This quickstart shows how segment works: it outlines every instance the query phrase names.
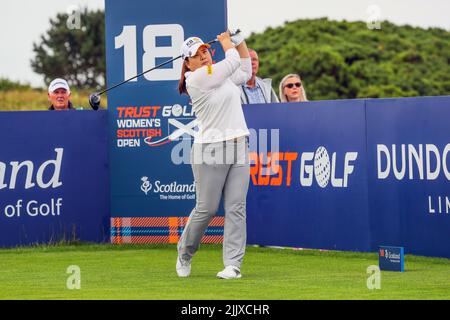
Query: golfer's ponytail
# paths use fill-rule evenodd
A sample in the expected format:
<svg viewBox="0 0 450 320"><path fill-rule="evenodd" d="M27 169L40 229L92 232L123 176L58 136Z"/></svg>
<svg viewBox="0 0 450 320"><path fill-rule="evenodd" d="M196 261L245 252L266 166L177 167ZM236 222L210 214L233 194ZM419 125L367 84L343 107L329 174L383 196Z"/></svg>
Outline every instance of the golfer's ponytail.
<svg viewBox="0 0 450 320"><path fill-rule="evenodd" d="M185 73L190 70L188 68L186 65L186 62L184 61L182 65L181 76L179 81L178 90L180 94L188 94L186 86L186 80Z"/></svg>

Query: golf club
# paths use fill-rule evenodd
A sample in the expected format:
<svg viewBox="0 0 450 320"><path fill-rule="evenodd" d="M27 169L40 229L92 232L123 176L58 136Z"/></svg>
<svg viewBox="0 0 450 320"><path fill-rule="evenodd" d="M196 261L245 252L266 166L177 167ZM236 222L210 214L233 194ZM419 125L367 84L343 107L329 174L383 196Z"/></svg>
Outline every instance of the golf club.
<svg viewBox="0 0 450 320"><path fill-rule="evenodd" d="M94 110L98 110L101 100L101 95L126 83L147 73L151 71L161 67L174 61L182 57L181 56L180 54L179 56L164 62L154 67L136 75L130 78L103 90L99 92L93 93L89 95L89 103ZM208 42L206 43L210 45L219 41L215 39ZM238 29L230 36L233 36L241 32L241 31L242 30Z"/></svg>

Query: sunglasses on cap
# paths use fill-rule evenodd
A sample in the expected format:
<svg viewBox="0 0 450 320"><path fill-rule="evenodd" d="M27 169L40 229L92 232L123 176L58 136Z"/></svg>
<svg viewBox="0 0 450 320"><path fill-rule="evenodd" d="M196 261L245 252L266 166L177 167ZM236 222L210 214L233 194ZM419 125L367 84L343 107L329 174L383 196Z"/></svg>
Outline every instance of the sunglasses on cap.
<svg viewBox="0 0 450 320"><path fill-rule="evenodd" d="M295 86L294 85L298 88L301 87L301 83L299 82L295 82L297 83L290 83L284 86L290 89L291 89Z"/></svg>

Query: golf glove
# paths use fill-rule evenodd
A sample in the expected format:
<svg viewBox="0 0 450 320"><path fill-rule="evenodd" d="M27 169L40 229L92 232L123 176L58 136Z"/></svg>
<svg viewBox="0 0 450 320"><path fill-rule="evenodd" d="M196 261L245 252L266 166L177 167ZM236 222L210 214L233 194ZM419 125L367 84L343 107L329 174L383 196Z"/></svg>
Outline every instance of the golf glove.
<svg viewBox="0 0 450 320"><path fill-rule="evenodd" d="M244 41L244 37L243 37L241 32L232 36L231 39L232 43L236 46L237 46L243 42ZM238 29L230 29L230 34L234 34Z"/></svg>

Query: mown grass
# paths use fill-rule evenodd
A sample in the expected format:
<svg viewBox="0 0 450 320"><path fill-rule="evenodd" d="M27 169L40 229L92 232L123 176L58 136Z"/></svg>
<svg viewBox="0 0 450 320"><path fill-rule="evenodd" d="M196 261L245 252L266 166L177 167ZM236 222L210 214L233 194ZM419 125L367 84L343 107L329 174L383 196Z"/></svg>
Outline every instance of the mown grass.
<svg viewBox="0 0 450 320"><path fill-rule="evenodd" d="M0 249L0 299L186 299L190 300L205 299L235 300L254 299L281 299L286 300L309 299L450 299L450 260L407 255L405 273L381 272L381 289L369 290L367 286L368 266L378 264L377 254L310 250L301 251L248 247L242 271L244 278L236 280L221 280L216 278L216 273L223 268L221 245L203 245L193 261L191 277L183 279L178 278L175 271L176 249L174 245L82 245L41 246L30 248ZM66 285L69 274L66 269L72 265L79 266L81 273L81 289L69 290Z"/></svg>

